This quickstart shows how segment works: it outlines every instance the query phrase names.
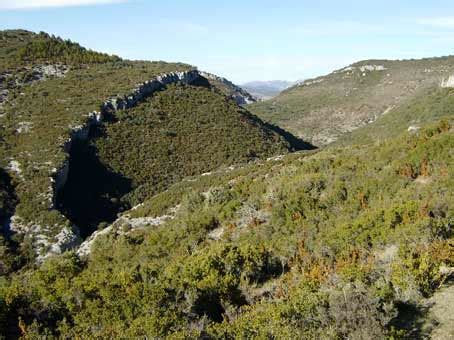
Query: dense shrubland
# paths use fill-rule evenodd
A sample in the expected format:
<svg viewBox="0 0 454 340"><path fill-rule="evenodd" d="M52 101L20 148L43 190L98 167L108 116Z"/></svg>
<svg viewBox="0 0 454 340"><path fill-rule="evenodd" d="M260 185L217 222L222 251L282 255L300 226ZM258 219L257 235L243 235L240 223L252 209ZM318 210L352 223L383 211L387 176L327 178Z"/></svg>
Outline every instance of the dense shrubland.
<svg viewBox="0 0 454 340"><path fill-rule="evenodd" d="M209 88L173 85L134 109L118 112L114 123L105 125L105 135L95 141L97 152L102 162L109 165L115 173L120 173L132 180L134 187L141 187L136 192L135 204L142 202L146 197L161 191L178 180L224 166L246 162L288 152L292 147L283 137L264 127L260 121L216 91Z"/></svg>
<svg viewBox="0 0 454 340"><path fill-rule="evenodd" d="M270 160L183 181L154 197L130 213L132 217L160 216L177 206L176 218L160 226L131 229L127 222L115 231L100 238L88 260L81 260L72 253L51 259L35 270L25 270L2 282L0 293L1 319L9 332L32 338L42 335L97 337L135 337L290 338L396 338L411 337L414 330L401 320L405 311L415 306L421 297L430 295L446 277L440 271L441 266L454 266L453 212L454 139L450 120L445 120L414 133L405 133L395 138L369 146L347 147L289 155L280 160Z"/></svg>
<svg viewBox="0 0 454 340"><path fill-rule="evenodd" d="M185 177L200 174L224 166L246 162L292 151L294 146L273 130L223 95L216 88L207 87L185 86L180 84L168 86L165 90L156 93L135 108L116 112L94 135L92 143L74 148L72 152L69 180L59 198L66 216L79 226L84 235L90 234L95 226L102 222L112 222L116 217L117 212L140 203Z"/></svg>
<svg viewBox="0 0 454 340"><path fill-rule="evenodd" d="M7 169L11 161L17 162L20 173L9 172L17 181L16 190L18 198L16 213L26 223L32 222L48 226L65 225L69 222L55 210L49 211L50 201L49 195L50 179L56 169L60 168L68 156L62 146L69 137L72 129L86 123L88 113L100 109L101 104L112 96L128 94L139 83L163 73L186 70L192 67L182 64L172 64L161 62L136 62L122 61L113 63L96 64L85 67L71 69L63 78L50 78L45 81L28 84L15 88L11 88L5 108L5 116L1 118L2 128L0 132L0 167ZM20 129L25 123L27 130Z"/></svg>
<svg viewBox="0 0 454 340"><path fill-rule="evenodd" d="M342 142L324 150L295 153L265 161L265 157L289 151L296 139L275 127L265 124L205 83L200 86L170 86L133 109L115 112L89 143L76 143L72 160L79 178L70 185L69 196L103 214L101 220L112 220L120 210L145 201L129 212L110 231L97 238L88 258L69 252L48 259L41 265L35 264L32 239L0 234L0 336L38 339L43 337L166 338L414 338L418 332L418 302L432 294L448 277L442 269L454 267L454 174L451 89L420 88L420 97L403 102L374 123L344 138ZM74 43L43 34L35 35L25 31L4 31L0 33L0 71L24 67L18 74L26 80L32 63L70 63L72 69L63 77L34 83L3 80L9 91L0 133L0 177L0 220L15 212L27 222L51 227L71 224L58 210L49 210L49 176L67 157L61 146L75 126L83 124L87 113L97 109L107 97L128 93L138 83L164 72L190 69L190 65L123 61L87 50ZM366 101L381 113L393 103L383 102L383 92L369 91L386 79L387 75L374 70L365 76L355 71L346 82L342 73L328 76L332 92L327 96L325 84L302 89L310 98L290 90L282 95L263 116L311 132L312 125L298 125L301 112L314 112L323 107L361 108L360 114L373 112L361 103ZM400 91L416 68L418 79L438 79L438 72L428 76L424 69L451 70L452 58L386 63L396 81L392 89ZM164 215L175 215L163 224L151 226L146 222ZM360 87L359 95L347 98L346 89ZM98 193L102 205L93 204L88 195ZM320 116L310 124L333 122ZM448 117L432 125L424 123ZM404 90L414 94L417 87ZM405 133L409 124L417 126ZM133 221L143 220L138 228Z"/></svg>

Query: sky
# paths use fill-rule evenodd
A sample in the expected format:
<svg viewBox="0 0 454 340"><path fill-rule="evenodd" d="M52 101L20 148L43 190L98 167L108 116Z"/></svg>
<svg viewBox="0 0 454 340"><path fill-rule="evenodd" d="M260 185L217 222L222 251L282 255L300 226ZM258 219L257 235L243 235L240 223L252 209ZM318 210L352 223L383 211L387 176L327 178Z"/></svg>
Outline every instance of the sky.
<svg viewBox="0 0 454 340"><path fill-rule="evenodd" d="M38 32L43 31L76 41L85 47L131 59L177 61L192 64L203 70L225 77L239 84L249 81L278 79L294 81L322 75L357 61L367 59L405 59L449 55L454 55L454 0L386 0L378 1L356 0L227 0L0 0L0 29L22 28Z"/></svg>

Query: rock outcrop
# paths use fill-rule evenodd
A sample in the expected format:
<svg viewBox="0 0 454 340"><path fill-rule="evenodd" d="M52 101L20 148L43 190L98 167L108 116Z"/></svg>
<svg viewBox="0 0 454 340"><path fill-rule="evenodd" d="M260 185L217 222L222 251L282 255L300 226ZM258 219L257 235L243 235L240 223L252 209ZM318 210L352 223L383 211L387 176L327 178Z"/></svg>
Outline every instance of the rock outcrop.
<svg viewBox="0 0 454 340"><path fill-rule="evenodd" d="M202 78L205 78L217 87L228 86L228 91L222 89L227 96L231 96L238 104L242 105L254 102L255 98L245 91L227 80L198 70L189 70L189 71L166 73L139 84L127 95L119 95L108 99L100 105L99 110L88 113L83 123L77 126L70 127L69 137L61 146L67 156L62 163L51 171L49 192L46 196L49 200L49 210L57 209L57 196L67 182L70 169L70 153L75 141L87 141L93 128L102 124L106 116L114 113L118 110L132 108L145 99L170 84L177 83L190 84L195 83ZM10 224L10 230L19 233L32 233L35 240L34 246L38 262L54 254L59 254L68 249L73 249L82 243L77 226L51 226L29 225L22 223L19 216L12 216ZM131 220L131 225L156 225L171 217L166 216L152 220L144 219ZM92 235L78 253L87 253L94 239L105 231ZM58 70L47 67L41 72L54 76L59 76Z"/></svg>
<svg viewBox="0 0 454 340"><path fill-rule="evenodd" d="M454 75L452 75L447 78L443 78L440 85L443 88L454 88Z"/></svg>
<svg viewBox="0 0 454 340"><path fill-rule="evenodd" d="M7 100L11 88L19 88L25 85L55 77L64 77L69 70L69 66L62 64L47 64L43 65L37 65L28 67L24 67L16 70L13 73L8 71L0 73L0 116L3 115L3 105Z"/></svg>
<svg viewBox="0 0 454 340"><path fill-rule="evenodd" d="M94 111L89 113L84 124L71 129L70 138L64 143L63 148L68 155L68 157L59 169L55 169L51 178L53 191L52 196L51 208L56 208L56 198L58 193L67 181L69 170L69 154L74 140L87 140L90 134L90 130L95 126L101 124L106 114L114 112L118 110L132 108L145 98L151 95L155 92L170 84L180 82L186 84L190 84L197 80L202 75L196 70L191 70L182 72L174 72L160 75L155 78L139 84L127 95L110 98L102 104L99 111Z"/></svg>
<svg viewBox="0 0 454 340"><path fill-rule="evenodd" d="M234 84L230 81L222 77L217 76L206 72L201 72L200 75L207 79L212 85L216 86L222 90L226 95L231 97L236 101L238 105L245 105L257 102L257 99L245 90L242 88Z"/></svg>
<svg viewBox="0 0 454 340"><path fill-rule="evenodd" d="M106 114L111 114L118 110L130 108L136 105L142 100L168 85L174 83L180 82L186 84L190 84L196 81L202 75L196 70L181 72L174 72L160 75L152 79L139 84L127 95L110 98L101 104L99 111L95 111L88 113L83 124L77 126L71 127L69 137L61 146L67 156L64 162L57 168L52 169L50 176L50 183L49 192L46 196L50 202L49 210L57 209L57 197L58 193L65 185L67 181L70 168L70 164L69 160L71 149L75 141L79 140L84 141L88 140L92 129L96 126L102 124ZM50 226L42 226L35 223L24 223L19 216L12 216L8 222L7 229L13 233L27 234L33 241L33 246L37 256L37 262L41 262L51 255L60 254L66 250L76 248L81 242L77 226L62 226L58 225ZM55 69L46 67L43 72L50 75L55 75Z"/></svg>

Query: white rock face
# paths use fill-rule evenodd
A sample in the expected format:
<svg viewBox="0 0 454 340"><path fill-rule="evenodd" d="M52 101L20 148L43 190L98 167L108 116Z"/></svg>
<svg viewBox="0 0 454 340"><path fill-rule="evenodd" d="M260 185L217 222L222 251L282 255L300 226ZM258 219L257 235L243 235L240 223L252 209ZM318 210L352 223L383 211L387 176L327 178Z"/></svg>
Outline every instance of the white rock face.
<svg viewBox="0 0 454 340"><path fill-rule="evenodd" d="M20 177L22 177L22 171L21 166L19 162L15 160L11 160L9 163L8 168L10 170L13 172L14 172Z"/></svg>
<svg viewBox="0 0 454 340"><path fill-rule="evenodd" d="M18 128L16 130L17 133L26 133L30 132L31 129L34 123L25 121L23 122L19 122L18 124Z"/></svg>
<svg viewBox="0 0 454 340"><path fill-rule="evenodd" d="M443 88L454 88L454 75L452 75L447 78L443 78L440 85Z"/></svg>
<svg viewBox="0 0 454 340"><path fill-rule="evenodd" d="M377 71L383 71L387 69L382 65L364 65L359 68L361 72L363 72L370 71L368 72Z"/></svg>
<svg viewBox="0 0 454 340"><path fill-rule="evenodd" d="M174 218L174 214L177 209L175 208L170 210L171 215L166 215L155 217L132 218L128 215L121 216L111 225L106 228L99 231L94 232L91 236L82 243L76 252L79 257L84 257L88 256L91 252L92 248L96 241L100 236L109 234L115 232L118 234L124 234L119 227L122 225L126 225L134 229L145 227L159 226L169 220Z"/></svg>
<svg viewBox="0 0 454 340"><path fill-rule="evenodd" d="M24 223L20 217L14 214L4 226L7 233L11 232L16 233L23 234L28 238L32 240L33 249L37 257L36 262L41 263L46 259L51 256L60 254L69 249L76 247L81 241L76 227L70 228L64 226L57 235L51 237L52 229L57 226L52 226L52 228L32 223L28 224Z"/></svg>
<svg viewBox="0 0 454 340"><path fill-rule="evenodd" d="M305 80L301 82L297 83L297 86L309 86L321 83L326 79L323 78L318 78L320 79L306 80Z"/></svg>
<svg viewBox="0 0 454 340"><path fill-rule="evenodd" d="M220 240L224 233L224 229L223 227L219 227L209 232L207 236L209 239L216 240Z"/></svg>
<svg viewBox="0 0 454 340"><path fill-rule="evenodd" d="M65 251L73 248L80 244L81 240L75 231L69 228L65 227L60 233L55 236L53 241L51 244L50 249L46 252L44 256L38 257L38 261L43 260L49 256L62 254Z"/></svg>
<svg viewBox="0 0 454 340"><path fill-rule="evenodd" d="M33 70L34 71L41 75L41 77L45 78L50 77L64 77L67 72L69 71L69 67L67 65L59 64L55 64L53 65L42 65L34 67Z"/></svg>
<svg viewBox="0 0 454 340"><path fill-rule="evenodd" d="M232 90L233 94L232 93L232 98L236 101L238 105L245 105L257 102L257 99L244 89L234 84L230 81L225 78L217 76L213 74L205 72L200 72L200 75L207 79L219 82L223 84Z"/></svg>
<svg viewBox="0 0 454 340"><path fill-rule="evenodd" d="M351 66L346 67L340 70L340 72L352 72L358 69L361 73L377 71L384 71L388 69L383 65L364 65L359 67ZM335 72L333 73L338 73L336 72Z"/></svg>
<svg viewBox="0 0 454 340"><path fill-rule="evenodd" d="M162 89L166 85L179 82L189 84L193 82L201 76L198 70L191 70L190 71L178 72L172 72L167 74L163 74L153 79L144 82L137 85L137 87L128 95L122 96L124 97L119 96L109 99L101 106L101 113L134 107L139 101L151 95L158 90Z"/></svg>
<svg viewBox="0 0 454 340"><path fill-rule="evenodd" d="M418 126L409 126L408 131L408 132L412 132L413 133L418 131L419 129L420 131L420 127Z"/></svg>

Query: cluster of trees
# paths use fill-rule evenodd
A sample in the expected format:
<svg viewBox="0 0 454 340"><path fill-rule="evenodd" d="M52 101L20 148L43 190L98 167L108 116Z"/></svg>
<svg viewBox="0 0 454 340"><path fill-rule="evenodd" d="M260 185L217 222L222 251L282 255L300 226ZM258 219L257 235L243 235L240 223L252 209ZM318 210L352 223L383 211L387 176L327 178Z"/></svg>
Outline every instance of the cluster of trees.
<svg viewBox="0 0 454 340"><path fill-rule="evenodd" d="M26 61L41 62L62 63L74 65L85 64L91 64L111 62L114 62L122 60L118 56L114 56L89 50L70 40L65 40L61 38L53 36L49 36L48 34L41 32L37 38L32 40L18 50L18 57Z"/></svg>

